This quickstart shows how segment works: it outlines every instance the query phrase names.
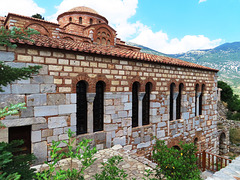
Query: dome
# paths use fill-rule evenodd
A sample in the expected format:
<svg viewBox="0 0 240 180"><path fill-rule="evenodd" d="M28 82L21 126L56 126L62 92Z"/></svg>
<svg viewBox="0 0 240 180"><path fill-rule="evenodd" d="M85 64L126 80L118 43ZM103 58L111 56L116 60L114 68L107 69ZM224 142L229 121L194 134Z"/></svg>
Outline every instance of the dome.
<svg viewBox="0 0 240 180"><path fill-rule="evenodd" d="M80 7L76 7L69 10L68 12L86 12L96 14L98 14L96 11L88 7L82 6L78 6Z"/></svg>

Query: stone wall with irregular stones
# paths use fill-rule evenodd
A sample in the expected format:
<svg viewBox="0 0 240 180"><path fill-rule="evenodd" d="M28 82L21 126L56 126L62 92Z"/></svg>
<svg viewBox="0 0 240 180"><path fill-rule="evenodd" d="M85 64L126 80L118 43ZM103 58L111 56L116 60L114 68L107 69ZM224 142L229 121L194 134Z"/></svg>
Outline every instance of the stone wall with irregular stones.
<svg viewBox="0 0 240 180"><path fill-rule="evenodd" d="M186 142L193 142L195 138L198 138L198 147L201 149L208 149L215 153L217 146L217 79L216 72L183 67L170 66L162 64L131 60L127 59L119 59L106 56L94 56L90 54L77 52L20 45L16 50L0 46L0 60L13 67L25 67L29 65L41 65L42 67L39 74L28 80L17 81L4 88L5 92L0 94L1 108L9 103L26 102L27 109L21 111L20 115L11 116L2 121L7 127L6 129L0 131L0 136L2 141L8 141L8 130L9 127L31 125L32 127L32 152L39 158L39 162L43 162L46 158L48 151L47 145L53 140L57 141L67 139L67 130L76 131L76 85L78 81L85 80L88 84L88 90L87 94L88 104L88 133L77 136L78 141L85 137L93 139L93 143L99 149L108 148L116 144L120 144L129 150L137 151L144 154L149 153L155 141L153 137L160 139L166 140L169 146L177 145L182 140ZM145 86L147 82L152 82L152 87L150 101L150 124L132 128L132 84L136 81L140 82L140 91L139 96L140 102L145 92ZM96 84L99 80L104 81L106 85L104 96L104 131L93 133L92 106L95 95L95 88ZM176 92L180 83L184 85L181 104L182 108L181 119L169 121L169 107L170 85L173 81L176 85ZM203 111L201 116L195 116L195 86L198 82L199 85L205 84L205 88L203 100ZM139 109L141 112L141 105Z"/></svg>

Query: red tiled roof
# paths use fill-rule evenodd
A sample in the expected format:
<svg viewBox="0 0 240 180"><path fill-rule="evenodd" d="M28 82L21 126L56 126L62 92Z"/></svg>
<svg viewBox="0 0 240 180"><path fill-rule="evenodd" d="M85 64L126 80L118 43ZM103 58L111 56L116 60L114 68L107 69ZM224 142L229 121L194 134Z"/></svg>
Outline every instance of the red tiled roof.
<svg viewBox="0 0 240 180"><path fill-rule="evenodd" d="M44 20L40 19L27 16L17 14L13 13L8 13L7 17L6 17L8 20L9 16L13 15L12 16L22 17L20 18L25 18L37 21L51 24L58 26L59 26L59 24Z"/></svg>
<svg viewBox="0 0 240 180"><path fill-rule="evenodd" d="M4 17L0 16L0 21L5 21L6 17Z"/></svg>
<svg viewBox="0 0 240 180"><path fill-rule="evenodd" d="M14 43L16 43L32 45L43 47L50 47L52 48L68 50L81 52L102 55L108 55L108 56L124 58L145 61L150 62L154 62L164 64L178 66L193 68L200 69L208 70L217 72L218 70L203 66L178 59L167 57L150 54L139 52L135 52L130 50L117 48L116 47L100 45L91 44L82 42L72 41L64 39L53 38L41 35L34 35L30 38L35 41L33 42L27 40L23 41L15 40L10 40Z"/></svg>

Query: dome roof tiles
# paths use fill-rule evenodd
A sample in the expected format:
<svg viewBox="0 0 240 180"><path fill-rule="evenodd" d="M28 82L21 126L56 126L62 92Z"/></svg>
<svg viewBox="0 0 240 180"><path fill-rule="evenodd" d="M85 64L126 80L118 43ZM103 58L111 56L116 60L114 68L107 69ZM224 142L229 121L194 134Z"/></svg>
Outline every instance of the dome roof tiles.
<svg viewBox="0 0 240 180"><path fill-rule="evenodd" d="M88 7L82 6L78 6L80 7L75 7L69 10L68 12L86 12L96 14L98 14L96 11Z"/></svg>

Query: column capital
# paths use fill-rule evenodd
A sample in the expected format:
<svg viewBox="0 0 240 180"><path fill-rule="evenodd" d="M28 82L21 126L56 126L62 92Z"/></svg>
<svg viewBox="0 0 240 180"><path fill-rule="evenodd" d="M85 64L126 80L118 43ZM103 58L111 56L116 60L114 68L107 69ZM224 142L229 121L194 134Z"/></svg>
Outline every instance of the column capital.
<svg viewBox="0 0 240 180"><path fill-rule="evenodd" d="M87 101L91 103L93 102L96 95L96 93L87 93Z"/></svg>

